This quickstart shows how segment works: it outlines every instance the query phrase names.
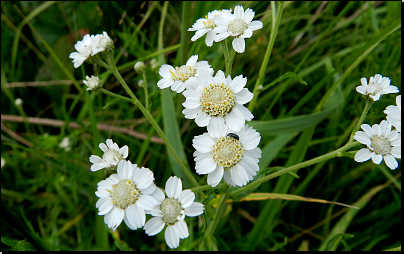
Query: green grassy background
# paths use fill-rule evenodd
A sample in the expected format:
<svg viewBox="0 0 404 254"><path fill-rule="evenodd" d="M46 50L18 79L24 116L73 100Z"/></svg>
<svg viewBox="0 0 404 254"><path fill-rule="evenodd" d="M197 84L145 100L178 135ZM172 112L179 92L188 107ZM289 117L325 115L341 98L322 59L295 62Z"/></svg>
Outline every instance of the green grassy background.
<svg viewBox="0 0 404 254"><path fill-rule="evenodd" d="M137 85L142 76L133 71L133 65L138 61L145 61L151 112L179 154L194 173L192 138L207 130L197 126L194 121L185 119L182 113L184 97L169 90L159 90L156 85L159 78L158 69L161 64L184 65L189 56L199 54L199 60L207 60L216 71L226 68L220 42L208 48L203 37L195 42L189 41L195 32L181 32L210 11L242 5L255 11L255 19L263 21L263 28L254 32L252 38L246 40L246 52L235 56L231 77L242 74L248 79L247 87L253 91L270 37L273 22L270 2L170 2L167 6L162 2L11 2L1 1L1 104L2 112L1 156L7 163L1 170L1 249L96 250L167 250L163 232L151 238L141 230L131 231L122 223L113 235L95 209L96 184L110 172L90 172L90 154L102 155L97 145L110 137L120 146L129 145L129 161L152 169L158 186L163 187L169 177L180 170L170 157L165 146L149 138L158 136L139 109L125 102L112 103L104 109L114 99L103 94L87 92L81 81L88 75L98 75L103 80L105 89L127 96L116 78L102 68L86 64L75 70L68 55L74 51L74 44L86 34L100 34L105 30L114 41L117 66L122 76L139 99L144 103L144 90ZM362 77L369 78L378 73L391 79L391 84L401 89L401 26L401 2L285 2L278 30L263 81L264 87L289 71L298 74L308 85L302 85L293 77L278 82L260 94L252 111L255 117L251 124L261 131L262 138L259 146L263 152L258 179L269 173L268 167L285 167L325 154L344 145L365 104L362 96L355 91ZM285 193L360 206L360 211L335 205L296 201L274 200L236 202L229 204L211 240L201 246L200 238L213 215L212 203L205 202L206 211L203 217L186 219L191 235L180 243L179 250L211 249L227 250L385 250L401 246L401 167L392 172L383 162L378 166L370 162L358 163L345 156L295 171L299 178L288 175L273 179L259 186L254 192L269 193ZM385 118L383 111L387 105L395 105L395 95L389 94L373 105L365 123L372 125ZM2 115L25 116L36 118L38 122L7 120ZM125 132L110 130L113 126L143 134L146 138L138 138ZM70 152L60 148L59 144L66 135L72 143ZM159 37L160 21L166 7L168 11L162 24L163 37ZM60 120L60 126L46 123L44 119ZM206 177L194 175L201 185L206 184ZM22 108L14 105L15 98L23 99ZM221 194L221 190L205 191L205 195ZM107 124L107 130L96 127L96 123ZM289 122L289 126L279 125L280 118ZM28 87L17 82L36 82ZM194 187L184 179L185 188ZM77 124L79 128L71 127L68 122ZM196 201L204 202L198 194ZM324 112L320 117L312 113ZM300 115L310 116L301 120Z"/></svg>

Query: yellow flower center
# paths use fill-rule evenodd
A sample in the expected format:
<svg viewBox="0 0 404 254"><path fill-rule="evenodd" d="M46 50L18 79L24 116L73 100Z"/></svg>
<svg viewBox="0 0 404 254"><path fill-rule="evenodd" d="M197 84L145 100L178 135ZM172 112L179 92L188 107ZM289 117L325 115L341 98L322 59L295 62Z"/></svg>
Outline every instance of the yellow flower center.
<svg viewBox="0 0 404 254"><path fill-rule="evenodd" d="M222 166L226 169L230 168L237 164L241 159L245 151L240 143L238 139L230 136L226 136L218 139L212 150L212 156L214 160L217 164Z"/></svg>
<svg viewBox="0 0 404 254"><path fill-rule="evenodd" d="M214 83L209 85L211 86L205 88L202 92L201 101L201 107L202 111L203 111L211 116L217 116L219 115L224 116L231 111L235 104L236 98L235 94L233 93L227 85Z"/></svg>
<svg viewBox="0 0 404 254"><path fill-rule="evenodd" d="M139 191L131 180L123 180L122 182L121 180L118 184L111 186L113 187L110 193L112 200L113 204L117 207L124 209L128 207L130 205L135 203L139 197Z"/></svg>

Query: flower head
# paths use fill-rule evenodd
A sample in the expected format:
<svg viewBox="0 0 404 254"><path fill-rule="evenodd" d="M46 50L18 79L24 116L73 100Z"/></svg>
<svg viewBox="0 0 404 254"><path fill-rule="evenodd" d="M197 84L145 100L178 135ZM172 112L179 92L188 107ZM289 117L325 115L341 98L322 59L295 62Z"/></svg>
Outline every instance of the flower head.
<svg viewBox="0 0 404 254"><path fill-rule="evenodd" d="M67 152L71 150L71 143L68 137L64 137L62 141L59 145L59 147L65 149L66 153Z"/></svg>
<svg viewBox="0 0 404 254"><path fill-rule="evenodd" d="M69 58L73 58L74 67L77 68L92 54L92 48L93 48L92 44L92 40L93 38L88 34L87 34L83 37L83 41L78 41L74 46L77 51L70 54Z"/></svg>
<svg viewBox="0 0 404 254"><path fill-rule="evenodd" d="M196 150L194 154L196 164L195 169L198 174L208 174L207 183L214 188L221 180L224 177L225 182L231 186L244 186L256 175L259 170L258 162L261 157L261 151L258 145L261 138L259 133L250 126L246 125L240 131L233 133L229 133L218 138L213 138L207 133L197 136L193 140L193 145Z"/></svg>
<svg viewBox="0 0 404 254"><path fill-rule="evenodd" d="M401 95L400 95L396 97L396 105L398 106L391 105L385 108L384 112L387 116L386 117L387 121L393 126L395 127L398 132L401 132Z"/></svg>
<svg viewBox="0 0 404 254"><path fill-rule="evenodd" d="M394 169L398 167L398 163L395 158L401 158L401 135L396 131L391 131L392 125L388 122L384 120L379 124L375 124L371 127L367 124L362 124L361 127L363 131L357 131L353 138L363 144L367 145L367 148L360 149L355 155L354 160L358 162L363 162L368 160L372 157L372 161L376 164L380 164L383 159L388 167L391 169Z"/></svg>
<svg viewBox="0 0 404 254"><path fill-rule="evenodd" d="M257 20L253 21L252 20L255 14L253 10L249 8L244 12L243 6L236 6L234 10L234 14L229 13L231 12L226 12L219 16L215 19L215 24L218 26L214 29L217 33L214 40L217 42L221 41L229 36L233 38L232 45L234 50L239 53L243 53L245 50L245 38L250 38L255 30L261 29L263 27L263 23Z"/></svg>
<svg viewBox="0 0 404 254"><path fill-rule="evenodd" d="M390 85L390 79L386 77L383 78L381 74L377 74L373 77L371 77L368 84L366 78L361 78L361 86L357 86L356 88L357 92L369 97L374 101L376 101L380 99L381 95L393 93L398 93L399 91L397 87L395 86Z"/></svg>
<svg viewBox="0 0 404 254"><path fill-rule="evenodd" d="M104 30L103 34L98 34L94 36L92 36L92 52L91 54L92 56L97 54L106 50L109 51L113 49L114 47L113 41L112 40Z"/></svg>
<svg viewBox="0 0 404 254"><path fill-rule="evenodd" d="M124 220L126 224L130 229L135 230L144 226L146 217L146 211L150 212L157 203L156 199L151 194L156 190L153 173L147 168L138 168L136 164L133 164L129 161L120 161L117 167L117 174L114 174L98 183L98 187L95 193L100 199L97 201L96 206L99 211L98 215L105 215L104 222L114 231L120 224Z"/></svg>
<svg viewBox="0 0 404 254"><path fill-rule="evenodd" d="M195 24L192 25L192 28L189 28L188 31L196 31L195 35L190 40L195 41L201 37L206 34L206 38L205 41L206 45L210 47L211 46L213 45L214 38L216 34L215 29L217 26L215 23L215 19L219 16L223 14L221 13L227 12L230 14L229 10L215 10L211 12L210 12L203 18L198 19Z"/></svg>
<svg viewBox="0 0 404 254"><path fill-rule="evenodd" d="M179 93L183 92L185 88L187 88L189 82L198 78L200 70L205 70L209 72L209 73L213 73L213 69L210 66L207 61L203 61L197 62L198 55L194 55L189 58L186 64L180 67L176 67L175 69L171 66L167 64L162 65L160 68L159 73L163 78L157 82L157 86L161 89L168 88L166 87L171 87L171 90Z"/></svg>
<svg viewBox="0 0 404 254"><path fill-rule="evenodd" d="M87 85L88 88L85 90L92 90L97 91L100 87L101 89L101 81L97 76L93 76L92 74L91 78L88 76L86 76L86 80L83 80L83 83Z"/></svg>
<svg viewBox="0 0 404 254"><path fill-rule="evenodd" d="M119 149L118 145L111 140L113 139L107 139L106 141L106 145L103 143L99 143L99 147L104 153L101 159L100 157L95 155L91 155L89 159L93 164L90 169L92 171L97 171L104 168L116 168L119 162L126 159L128 155L128 146L126 145L123 147Z"/></svg>
<svg viewBox="0 0 404 254"><path fill-rule="evenodd" d="M224 73L219 70L214 78L211 73L201 70L198 80L192 80L188 89L182 94L186 97L186 101L182 104L185 108L182 112L187 119L195 119L196 124L201 127L207 126L207 130L211 136L217 138L223 135L227 132L226 125L231 131L236 132L243 128L246 121L250 121L253 117L252 113L242 105L248 102L253 98L253 94L246 88L244 88L247 82L247 78L243 78L241 74L232 80L230 76L225 78Z"/></svg>
<svg viewBox="0 0 404 254"><path fill-rule="evenodd" d="M182 190L182 184L181 179L175 176L171 176L167 181L165 187L166 197L161 190L157 188L154 195L158 203L151 212L151 216L155 217L147 221L144 227L145 232L150 236L155 235L162 231L165 225L167 226L165 233L166 244L171 248L177 248L179 245L179 240L187 238L189 233L186 222L184 220L185 216L193 217L202 214L204 210L203 204L194 201L196 195L190 190Z"/></svg>

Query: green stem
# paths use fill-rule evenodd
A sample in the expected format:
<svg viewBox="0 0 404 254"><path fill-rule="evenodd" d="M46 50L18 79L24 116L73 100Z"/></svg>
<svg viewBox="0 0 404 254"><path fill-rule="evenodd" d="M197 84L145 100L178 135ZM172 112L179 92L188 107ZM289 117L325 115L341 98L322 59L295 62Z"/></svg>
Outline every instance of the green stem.
<svg viewBox="0 0 404 254"><path fill-rule="evenodd" d="M230 186L228 186L226 190L223 195L222 195L217 207L213 221L210 222L208 227L206 231L205 230L204 238L213 236L213 234L219 222L222 218L223 214L225 210L225 205L227 200L229 196L230 191Z"/></svg>
<svg viewBox="0 0 404 254"><path fill-rule="evenodd" d="M356 141L357 142L348 142L347 144L340 148L332 152L325 154L304 162L296 164L292 166L283 169L272 174L268 175L249 184L231 193L231 195L237 195L247 191L252 188L257 187L263 183L269 180L280 176L289 172L310 166L336 157L340 157L344 156L344 152L350 148L360 144L360 143Z"/></svg>
<svg viewBox="0 0 404 254"><path fill-rule="evenodd" d="M229 185L226 183L221 183L217 185L218 186L213 187L209 185L204 185L191 188L190 190L195 193L207 190L219 189L223 189L226 185L227 186Z"/></svg>
<svg viewBox="0 0 404 254"><path fill-rule="evenodd" d="M258 96L261 91L260 86L262 86L265 77L265 73L268 63L274 44L276 38L282 15L283 7L283 3L279 1L279 7L277 12L276 14L275 2L271 0L272 14L272 26L269 41L259 73L258 77L253 90L254 97L253 98L250 102L248 106L249 111L252 112L256 102Z"/></svg>
<svg viewBox="0 0 404 254"><path fill-rule="evenodd" d="M225 77L228 77L226 76L231 75L232 67L233 62L235 54L236 53L232 47L232 51L230 53L227 44L227 37L226 39L222 41L222 45L224 53L225 61Z"/></svg>
<svg viewBox="0 0 404 254"><path fill-rule="evenodd" d="M371 98L367 97L365 106L361 116L355 127L352 131L350 137L349 142L352 142L355 134L359 129L365 119L370 108L374 101Z"/></svg>
<svg viewBox="0 0 404 254"><path fill-rule="evenodd" d="M143 73L143 86L145 93L145 107L148 111L149 109L149 101L148 92L147 79L146 70L144 70Z"/></svg>

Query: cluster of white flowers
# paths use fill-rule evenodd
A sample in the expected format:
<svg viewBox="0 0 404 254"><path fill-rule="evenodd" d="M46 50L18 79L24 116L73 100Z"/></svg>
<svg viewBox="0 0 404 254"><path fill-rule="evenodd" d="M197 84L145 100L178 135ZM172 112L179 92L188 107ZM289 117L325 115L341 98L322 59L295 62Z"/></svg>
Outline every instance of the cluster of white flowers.
<svg viewBox="0 0 404 254"><path fill-rule="evenodd" d="M217 186L223 177L229 186L243 186L253 179L259 170L258 163L261 156L261 151L258 145L261 139L260 134L251 127L246 125L246 121L251 121L254 116L244 105L253 99L253 94L246 88L247 78L240 75L232 79L230 75L226 77L221 69L213 76L214 72L207 61L197 62L199 56L195 55L189 58L186 65L175 68L167 64L162 65L159 72L162 77L157 84L160 89L171 87L172 90L185 96L184 108L182 112L187 119L195 119L196 124L200 127L207 127L207 133L193 138L193 145L195 149L194 158L196 165L195 169L198 174L208 174L207 183L213 187ZM262 28L262 22L258 21L251 22L255 13L249 8L244 12L243 6L236 6L233 15L230 10L212 11L203 19L199 19L189 31L197 31L191 39L194 41L207 33L206 44L211 47L213 40L220 41L229 36L234 37L233 46L237 52L241 53L245 50L244 38L250 38L253 30Z"/></svg>
<svg viewBox="0 0 404 254"><path fill-rule="evenodd" d="M87 34L84 36L82 41L78 41L74 46L77 51L70 54L69 58L73 58L74 67L77 68L82 65L84 61L85 61L91 56L93 56L103 51L113 49L114 45L112 40L104 30L103 34L91 35Z"/></svg>
<svg viewBox="0 0 404 254"><path fill-rule="evenodd" d="M124 221L127 226L133 230L144 227L145 233L151 236L158 234L167 225L165 232L165 237L167 244L170 248L178 248L180 239L187 238L189 234L187 226L184 220L186 216L192 217L201 215L204 211L204 205L198 202L194 202L195 198L195 194L190 190L182 190L182 184L181 180L175 176L168 179L165 186L165 193L155 185L153 172L149 169L144 167L139 168L136 164L132 164L129 160L125 160L129 154L127 145L119 149L118 145L108 138L105 144L100 142L99 146L104 153L102 158L91 154L90 162L94 163L91 167L91 171L95 171L104 168L116 169L117 173L112 175L98 183L98 187L95 193L99 199L96 204L99 211L98 215L104 215L104 221L106 225L114 231ZM151 214L152 218L146 223L146 214Z"/></svg>
<svg viewBox="0 0 404 254"><path fill-rule="evenodd" d="M252 9L248 8L244 11L243 6L236 6L234 9L234 13L231 13L231 10L216 10L208 13L204 18L198 19L188 31L196 31L195 35L190 39L194 41L206 34L206 38L205 41L207 46L212 46L214 41L219 42L229 37L233 38L232 45L234 50L239 53L243 53L245 50L245 39L252 37L253 31L263 28L263 22L256 20L252 21L255 14Z"/></svg>
<svg viewBox="0 0 404 254"><path fill-rule="evenodd" d="M367 124L362 124L360 128L364 131L357 131L353 138L368 147L360 149L355 155L354 160L358 162L363 162L371 159L376 164L380 164L383 160L388 167L393 170L399 166L396 158L401 158L401 95L396 97L396 102L397 106L391 105L387 107L384 111L387 121L383 120L378 124L371 126ZM376 74L374 77L372 76L368 85L366 77L361 79L361 86L356 87L356 90L374 101L378 101L382 95L399 92L398 87L390 85L390 79L379 74ZM395 130L391 130L394 125Z"/></svg>

